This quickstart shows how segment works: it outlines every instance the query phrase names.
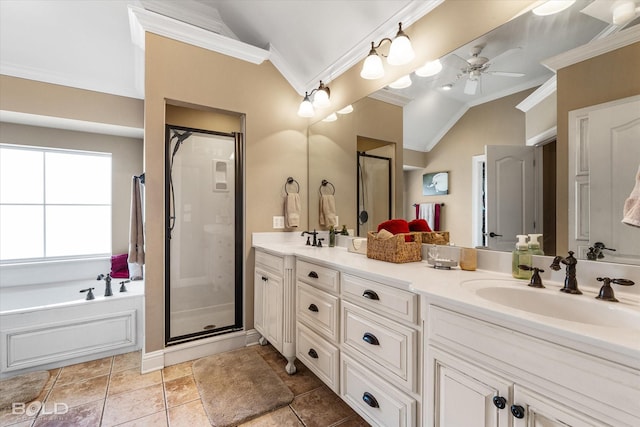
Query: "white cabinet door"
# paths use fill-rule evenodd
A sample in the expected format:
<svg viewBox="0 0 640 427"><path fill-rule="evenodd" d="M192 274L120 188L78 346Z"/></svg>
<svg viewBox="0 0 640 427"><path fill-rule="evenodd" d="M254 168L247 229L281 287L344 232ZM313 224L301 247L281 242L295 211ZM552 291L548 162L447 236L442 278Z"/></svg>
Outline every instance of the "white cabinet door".
<svg viewBox="0 0 640 427"><path fill-rule="evenodd" d="M479 368L460 361L455 361L454 365L435 360L435 400L434 425L440 427L508 427L511 416L509 412L510 401L510 383Z"/></svg>
<svg viewBox="0 0 640 427"><path fill-rule="evenodd" d="M264 308L265 310L264 294L268 279L268 274L255 268L254 281L254 327L262 336L266 338L265 319L265 315Z"/></svg>
<svg viewBox="0 0 640 427"><path fill-rule="evenodd" d="M512 414L514 420L513 427L587 427L602 426L606 425L576 410L570 405L554 400L550 399L523 386L514 385L514 404L509 408Z"/></svg>
<svg viewBox="0 0 640 427"><path fill-rule="evenodd" d="M281 278L268 273L262 270L256 269L254 281L254 325L256 329L273 347L282 353L283 345L283 282Z"/></svg>

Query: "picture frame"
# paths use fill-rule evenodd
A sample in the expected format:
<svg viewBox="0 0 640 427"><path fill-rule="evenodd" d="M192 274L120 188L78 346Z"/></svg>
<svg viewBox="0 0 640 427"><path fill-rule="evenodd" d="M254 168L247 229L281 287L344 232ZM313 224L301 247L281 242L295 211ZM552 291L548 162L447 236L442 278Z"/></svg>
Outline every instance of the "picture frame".
<svg viewBox="0 0 640 427"><path fill-rule="evenodd" d="M423 195L445 195L449 193L448 176L449 175L448 171L428 173L423 174Z"/></svg>

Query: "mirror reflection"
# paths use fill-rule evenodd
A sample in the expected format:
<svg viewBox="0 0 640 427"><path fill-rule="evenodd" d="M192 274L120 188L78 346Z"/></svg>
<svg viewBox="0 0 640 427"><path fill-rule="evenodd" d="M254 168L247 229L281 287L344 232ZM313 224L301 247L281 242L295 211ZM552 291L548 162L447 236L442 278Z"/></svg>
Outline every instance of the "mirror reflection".
<svg viewBox="0 0 640 427"><path fill-rule="evenodd" d="M442 71L424 78L411 73L412 86L401 89L385 88L354 104L354 112L367 105L378 102L401 109L401 135L395 139L377 134L380 117L361 114L358 127L351 127L342 115L333 123L318 122L309 128L309 223L312 227L318 222L314 216L313 183L318 180L320 170L329 171L331 163L324 163L327 147L318 141L333 141L335 152L339 140L341 155L354 160L351 164L345 163L340 190L359 202L357 208L340 207L341 222L352 228L361 213L356 157L358 136L365 134L369 138L394 141L396 154L403 155L404 175L398 179L395 171L391 189L395 193L391 217L415 218L417 205L428 203L443 204L440 229L451 232L451 242L461 246L480 246L500 250L513 250L516 233L543 233L543 248L548 256L575 248L583 259L594 242L588 241L578 248L568 241L568 224L558 220L558 213L567 209L566 189L556 189L557 171L562 174L567 160L562 147L556 148L557 105L555 72L542 65L542 61L620 29L581 11L591 2L577 2L573 7L557 15L541 17L526 13L485 35L440 58ZM424 195L423 190L423 174L448 172L449 195ZM520 173L519 165L536 162L528 189L523 190L525 184L512 178L504 179L506 172ZM514 153L492 153L505 146L518 147L528 152L526 160L514 159ZM603 76L600 88L581 88L583 93L589 90L606 91L611 80ZM634 169L621 192L629 194L633 187ZM600 250L604 260L616 262L611 252ZM638 158L628 161L638 166ZM599 214L591 211L592 218Z"/></svg>

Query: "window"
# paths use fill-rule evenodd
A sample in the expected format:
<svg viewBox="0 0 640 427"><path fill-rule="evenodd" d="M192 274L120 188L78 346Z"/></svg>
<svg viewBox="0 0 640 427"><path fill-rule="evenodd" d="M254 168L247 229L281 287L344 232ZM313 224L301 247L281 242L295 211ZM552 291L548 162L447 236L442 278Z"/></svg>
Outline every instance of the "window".
<svg viewBox="0 0 640 427"><path fill-rule="evenodd" d="M0 262L18 262L90 257L111 254L111 154L0 144Z"/></svg>

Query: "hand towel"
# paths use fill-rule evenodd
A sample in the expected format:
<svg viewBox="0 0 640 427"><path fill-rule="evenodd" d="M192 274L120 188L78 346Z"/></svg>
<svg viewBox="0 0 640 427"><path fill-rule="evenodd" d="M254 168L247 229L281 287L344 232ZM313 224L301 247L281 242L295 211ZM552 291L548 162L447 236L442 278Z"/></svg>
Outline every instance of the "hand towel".
<svg viewBox="0 0 640 427"><path fill-rule="evenodd" d="M143 265L145 261L143 219L142 213L141 190L139 178L134 176L132 182L130 220L130 234L128 260L131 263L135 263Z"/></svg>
<svg viewBox="0 0 640 427"><path fill-rule="evenodd" d="M119 255L113 255L111 258L111 269L110 276L113 278L129 278L129 271L127 259L129 254L121 254Z"/></svg>
<svg viewBox="0 0 640 427"><path fill-rule="evenodd" d="M284 213L285 219L285 228L294 228L299 226L300 220L300 215L301 207L300 198L298 193L288 193L285 199Z"/></svg>
<svg viewBox="0 0 640 427"><path fill-rule="evenodd" d="M409 225L407 221L403 219L392 219L383 222L378 225L377 230L379 232L382 230L386 230L394 235L402 233L410 233ZM406 242L412 242L412 236L408 235L404 237Z"/></svg>
<svg viewBox="0 0 640 427"><path fill-rule="evenodd" d="M422 203L418 206L420 207L419 212L419 219L425 219L428 224L430 229L433 231L437 230L434 223L435 217L435 203Z"/></svg>
<svg viewBox="0 0 640 427"><path fill-rule="evenodd" d="M640 227L640 166L639 168L636 177L635 185L629 197L626 199L623 210L623 217L622 222L629 225L633 226Z"/></svg>
<svg viewBox="0 0 640 427"><path fill-rule="evenodd" d="M319 220L321 225L328 227L333 225L334 226L338 226L337 222L335 200L334 195L329 194L327 195L321 195L320 198Z"/></svg>

